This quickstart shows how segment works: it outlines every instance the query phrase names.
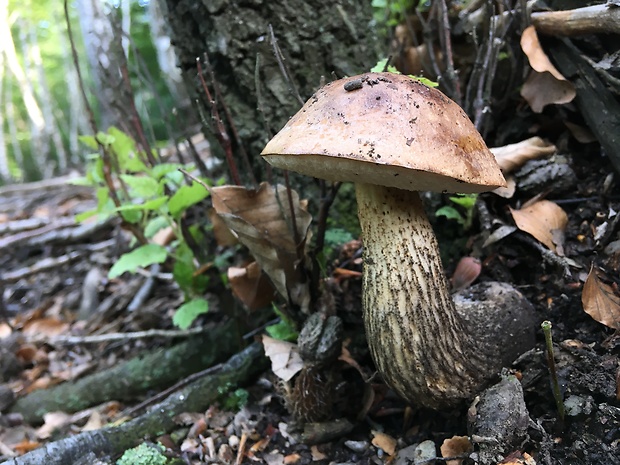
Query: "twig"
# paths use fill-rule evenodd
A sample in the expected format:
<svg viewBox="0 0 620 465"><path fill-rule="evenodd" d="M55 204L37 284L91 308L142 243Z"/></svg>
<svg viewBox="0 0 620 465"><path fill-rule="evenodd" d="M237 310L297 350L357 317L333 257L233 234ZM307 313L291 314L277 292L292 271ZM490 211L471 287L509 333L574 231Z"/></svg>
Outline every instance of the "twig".
<svg viewBox="0 0 620 465"><path fill-rule="evenodd" d="M37 273L56 268L71 262L83 256L82 252L74 251L59 257L49 257L38 261L31 266L25 267L12 271L8 271L4 273L0 273L0 281L7 282L14 282Z"/></svg>
<svg viewBox="0 0 620 465"><path fill-rule="evenodd" d="M236 128L236 126L226 103L220 91L219 84L215 76L209 60L208 54L205 50L204 54L204 58L208 73L209 73L215 94L216 99L219 101L233 136L234 137L249 177L252 184L257 188L258 184L256 179L246 150Z"/></svg>
<svg viewBox="0 0 620 465"><path fill-rule="evenodd" d="M234 185L242 185L234 158L233 158L231 141L218 111L216 102L213 98L204 78L201 63L199 58L196 58L198 76L205 94L209 103L211 112L211 118L213 122L213 131L216 138L224 150L227 162Z"/></svg>
<svg viewBox="0 0 620 465"><path fill-rule="evenodd" d="M161 267L157 262L150 267L150 275L145 281L127 307L127 312L135 312L141 307L151 294L156 281L156 276L159 272Z"/></svg>
<svg viewBox="0 0 620 465"><path fill-rule="evenodd" d="M208 328L202 327L197 327L184 330L168 330L154 329L134 332L116 333L82 336L57 336L49 337L38 335L28 338L26 338L29 343L45 343L53 346L64 345L72 345L95 344L120 341L125 342L132 340L146 339L158 337L167 338L172 338L187 337L205 332Z"/></svg>
<svg viewBox="0 0 620 465"><path fill-rule="evenodd" d="M557 371L554 358L552 337L551 330L552 325L550 321L544 321L541 325L541 327L545 336L545 340L547 352L547 361L552 383L553 394L560 419L563 423L565 416L565 408L558 380Z"/></svg>
<svg viewBox="0 0 620 465"><path fill-rule="evenodd" d="M529 245L534 248L540 252L543 259L548 263L552 265L561 267L563 269L565 277L571 277L570 268L571 264L567 260L548 249L527 235L519 233L515 233L513 237Z"/></svg>
<svg viewBox="0 0 620 465"><path fill-rule="evenodd" d="M282 74L289 86L289 88L293 96L297 99L299 103L303 106L304 101L299 93L287 67L286 62L281 50L278 45L277 40L275 36L273 28L271 24L269 24L269 30L270 40L275 58L276 58Z"/></svg>
<svg viewBox="0 0 620 465"><path fill-rule="evenodd" d="M462 99L462 94L459 80L454 66L453 53L451 39L451 30L448 15L448 9L445 0L439 0L439 6L441 18L439 22L441 29L440 42L445 54L447 80L449 80L452 92L451 98L456 101L457 104L461 105Z"/></svg>

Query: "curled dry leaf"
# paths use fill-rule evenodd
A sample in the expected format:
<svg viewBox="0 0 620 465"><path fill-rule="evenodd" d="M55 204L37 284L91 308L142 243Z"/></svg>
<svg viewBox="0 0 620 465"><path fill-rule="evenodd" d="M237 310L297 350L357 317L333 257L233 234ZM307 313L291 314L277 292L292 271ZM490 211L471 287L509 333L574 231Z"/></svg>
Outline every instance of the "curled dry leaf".
<svg viewBox="0 0 620 465"><path fill-rule="evenodd" d="M291 191L297 234L300 243L296 244L291 213L286 188L282 186L275 187L263 182L256 191L237 186L228 186L214 187L210 189L214 208L230 230L236 235L240 242L248 248L265 273L269 276L277 291L284 297L290 300L304 311L308 310L310 299L308 283L304 276L298 253L304 253L311 217L306 208L306 202L300 201L296 191Z"/></svg>
<svg viewBox="0 0 620 465"><path fill-rule="evenodd" d="M477 279L481 271L481 264L480 260L474 257L471 257L462 257L458 263L456 268L450 280L453 292L467 288Z"/></svg>
<svg viewBox="0 0 620 465"><path fill-rule="evenodd" d="M540 113L546 105L554 103L559 104L567 103L573 100L577 94L574 85L565 78L554 66L550 61L543 49L538 39L534 26L529 26L523 32L521 39L521 48L526 55L533 70L522 87L521 92L522 97L526 100L534 112Z"/></svg>
<svg viewBox="0 0 620 465"><path fill-rule="evenodd" d="M617 330L620 329L620 297L617 292L613 287L601 281L598 277L593 267L592 267L585 282L582 293L582 304L585 312L597 321L609 327Z"/></svg>
<svg viewBox="0 0 620 465"><path fill-rule="evenodd" d="M467 454L473 451L473 446L467 436L455 436L444 440L440 448L441 453L443 458L462 456ZM463 461L462 459L457 459L453 460L447 460L445 465L461 465Z"/></svg>
<svg viewBox="0 0 620 465"><path fill-rule="evenodd" d="M248 309L253 310L264 307L270 304L274 297L274 290L273 286L261 269L257 262L253 262L244 267L229 267L227 271L228 279L232 290L235 295Z"/></svg>
<svg viewBox="0 0 620 465"><path fill-rule="evenodd" d="M397 441L392 437L384 433L372 430L373 437L372 442L374 446L379 448L392 457L396 451Z"/></svg>
<svg viewBox="0 0 620 465"><path fill-rule="evenodd" d="M529 160L537 159L555 153L557 149L555 145L545 141L539 137L533 137L517 143L507 145L500 147L490 148L498 163L502 171L505 175L524 165Z"/></svg>
<svg viewBox="0 0 620 465"><path fill-rule="evenodd" d="M510 209L516 225L519 229L530 234L539 241L551 250L559 255L563 255L563 234L568 222L568 216L561 207L553 202L546 200L541 200L519 210Z"/></svg>
<svg viewBox="0 0 620 465"><path fill-rule="evenodd" d="M266 355L271 361L273 373L284 381L288 381L303 368L304 364L298 352L297 345L292 343L275 339L267 336L263 336L262 341Z"/></svg>

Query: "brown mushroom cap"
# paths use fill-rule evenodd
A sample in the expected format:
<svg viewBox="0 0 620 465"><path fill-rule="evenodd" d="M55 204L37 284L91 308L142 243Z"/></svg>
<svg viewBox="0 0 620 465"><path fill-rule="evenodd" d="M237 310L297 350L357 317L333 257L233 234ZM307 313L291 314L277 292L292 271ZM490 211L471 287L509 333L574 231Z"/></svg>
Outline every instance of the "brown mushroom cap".
<svg viewBox="0 0 620 465"><path fill-rule="evenodd" d="M441 92L407 76L391 73L368 73L335 81L318 90L303 107L267 145L261 154L271 165L322 179L380 185L418 191L424 190L468 193L488 191L506 184L495 159L463 110Z"/></svg>

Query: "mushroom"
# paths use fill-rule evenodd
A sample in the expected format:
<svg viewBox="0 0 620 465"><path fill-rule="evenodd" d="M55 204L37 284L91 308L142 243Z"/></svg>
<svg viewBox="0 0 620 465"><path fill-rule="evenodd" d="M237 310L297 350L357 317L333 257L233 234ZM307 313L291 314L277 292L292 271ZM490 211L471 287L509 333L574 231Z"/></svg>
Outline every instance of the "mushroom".
<svg viewBox="0 0 620 465"><path fill-rule="evenodd" d="M486 321L467 322L458 313L449 292L434 232L426 216L418 191L473 193L492 190L506 183L493 156L463 110L442 93L404 75L389 73L368 73L331 82L316 92L303 107L265 147L261 155L273 166L332 181L350 181L355 183L359 217L364 245L363 296L364 321L369 348L377 368L388 385L409 402L437 409L474 396L495 376L505 361L511 361L521 354L503 353L504 344L481 344L475 335L498 326Z"/></svg>

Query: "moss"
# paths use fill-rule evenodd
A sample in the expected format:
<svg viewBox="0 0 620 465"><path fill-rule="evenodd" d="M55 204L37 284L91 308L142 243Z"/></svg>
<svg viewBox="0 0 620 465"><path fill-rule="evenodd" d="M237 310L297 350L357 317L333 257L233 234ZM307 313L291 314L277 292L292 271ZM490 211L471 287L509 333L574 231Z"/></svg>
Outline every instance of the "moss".
<svg viewBox="0 0 620 465"><path fill-rule="evenodd" d="M166 450L161 444L143 443L137 447L126 451L121 458L117 461L117 465L168 465L168 458L162 453Z"/></svg>

